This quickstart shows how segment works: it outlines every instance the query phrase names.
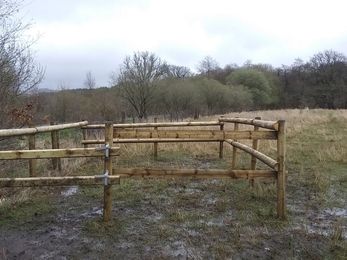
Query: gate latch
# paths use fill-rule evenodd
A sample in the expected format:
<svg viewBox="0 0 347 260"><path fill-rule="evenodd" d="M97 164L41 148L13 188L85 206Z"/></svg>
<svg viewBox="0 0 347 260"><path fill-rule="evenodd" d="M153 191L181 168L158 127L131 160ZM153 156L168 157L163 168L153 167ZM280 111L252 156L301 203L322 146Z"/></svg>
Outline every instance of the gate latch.
<svg viewBox="0 0 347 260"><path fill-rule="evenodd" d="M104 185L107 186L108 185L108 181L109 173L107 169L105 173L106 174L99 175L95 175L95 178L104 178Z"/></svg>
<svg viewBox="0 0 347 260"><path fill-rule="evenodd" d="M108 141L104 147L100 147L94 149L96 150L99 151L105 150L105 158L108 159L110 154L110 146Z"/></svg>

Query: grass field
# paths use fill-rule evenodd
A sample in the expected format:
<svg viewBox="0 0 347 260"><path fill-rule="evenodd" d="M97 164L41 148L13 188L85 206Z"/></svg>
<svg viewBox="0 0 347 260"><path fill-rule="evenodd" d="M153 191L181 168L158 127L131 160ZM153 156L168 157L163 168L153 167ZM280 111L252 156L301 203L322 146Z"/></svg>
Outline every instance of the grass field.
<svg viewBox="0 0 347 260"><path fill-rule="evenodd" d="M252 118L259 116L265 120L286 119L287 129L287 147L286 168L288 172L287 189L287 221L276 220L276 183L269 181L256 181L254 188L250 188L246 180L213 180L121 179L121 185L113 188L113 222L102 223L102 187L80 187L71 196L62 195L62 190L49 188L37 189L4 189L0 191L0 259L12 259L20 254L37 258L49 252L55 256L65 256L70 259L176 259L347 259L347 110L287 110L234 113L223 116ZM218 158L218 144L212 143L180 144L159 144L158 158L153 158L151 144L121 145L121 156L114 161L115 167L228 169L231 164L232 149L226 145L224 159ZM101 160L80 159L71 161L63 160L64 175L93 175L103 173L103 164ZM260 141L260 150L275 157L276 141ZM27 174L24 165L19 164L10 171L0 170L2 175L7 174L14 176ZM240 152L239 168L250 168L250 156ZM40 164L40 174L58 175L45 161ZM65 134L63 142L67 145L78 142L78 134ZM207 121L215 118L201 118ZM47 145L43 138L42 146Z"/></svg>

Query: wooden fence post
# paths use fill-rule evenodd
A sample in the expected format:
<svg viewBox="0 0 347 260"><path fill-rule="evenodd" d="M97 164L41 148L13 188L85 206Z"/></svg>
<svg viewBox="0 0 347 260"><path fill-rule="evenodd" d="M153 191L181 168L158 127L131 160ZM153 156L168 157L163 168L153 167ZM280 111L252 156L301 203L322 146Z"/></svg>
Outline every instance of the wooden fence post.
<svg viewBox="0 0 347 260"><path fill-rule="evenodd" d="M61 158L57 158L58 166L58 171L61 172L62 172L62 167ZM60 149L60 136L58 130L57 133L57 149Z"/></svg>
<svg viewBox="0 0 347 260"><path fill-rule="evenodd" d="M237 161L237 148L233 146L232 162L232 169L234 170L236 169ZM237 131L239 129L239 125L238 123L234 123L234 131ZM236 141L238 140L233 140Z"/></svg>
<svg viewBox="0 0 347 260"><path fill-rule="evenodd" d="M124 111L122 112L121 113L121 123L124 124L125 124L126 120L126 115Z"/></svg>
<svg viewBox="0 0 347 260"><path fill-rule="evenodd" d="M278 121L279 125L277 139L277 158L278 164L277 185L277 211L278 217L281 221L286 219L286 202L285 181L286 180L285 173L285 139L285 133L286 131L285 126L285 122L284 120L280 120Z"/></svg>
<svg viewBox="0 0 347 260"><path fill-rule="evenodd" d="M109 184L104 186L104 201L103 220L107 221L111 220L112 216L112 188L110 184ZM113 123L111 122L106 122L105 127L105 146L107 142L110 146L111 148L113 145ZM107 170L110 176L111 174L112 176L112 155L107 158L105 156L104 164L104 166L105 174Z"/></svg>
<svg viewBox="0 0 347 260"><path fill-rule="evenodd" d="M252 155L251 160L251 170L256 170L256 167L257 161L256 157ZM254 150L258 150L258 148L259 140L255 140L257 139L253 140L252 147ZM249 180L249 185L250 187L254 187L254 179L250 179L252 180ZM259 126L254 126L254 131L259 131ZM261 120L261 117L255 117L256 120Z"/></svg>
<svg viewBox="0 0 347 260"><path fill-rule="evenodd" d="M52 149L59 149L59 144L58 131L51 131L51 135ZM52 158L52 163L54 171L55 170L58 168L59 171L62 171L61 165L61 161L60 158ZM50 122L50 125L55 125L55 122Z"/></svg>
<svg viewBox="0 0 347 260"><path fill-rule="evenodd" d="M219 147L219 158L223 158L224 148L224 141L221 141ZM225 130L224 129L224 123L221 123L220 128L221 131ZM223 116L220 117L223 118Z"/></svg>
<svg viewBox="0 0 347 260"><path fill-rule="evenodd" d="M157 158L158 154L158 143L155 142L153 146L153 153L155 158ZM158 118L154 118L154 123L157 123L158 122ZM157 130L158 128L159 127L154 127L154 130Z"/></svg>
<svg viewBox="0 0 347 260"><path fill-rule="evenodd" d="M30 177L36 177L36 169L37 159L29 159L29 173ZM35 134L31 134L30 136L29 134L29 150L34 150L36 146L35 138ZM34 125L30 124L29 126L30 128L34 128Z"/></svg>
<svg viewBox="0 0 347 260"><path fill-rule="evenodd" d="M88 138L88 136L87 129L82 129L82 133L83 137L82 135L83 140L87 140ZM85 148L88 148L88 144L83 144L84 149Z"/></svg>

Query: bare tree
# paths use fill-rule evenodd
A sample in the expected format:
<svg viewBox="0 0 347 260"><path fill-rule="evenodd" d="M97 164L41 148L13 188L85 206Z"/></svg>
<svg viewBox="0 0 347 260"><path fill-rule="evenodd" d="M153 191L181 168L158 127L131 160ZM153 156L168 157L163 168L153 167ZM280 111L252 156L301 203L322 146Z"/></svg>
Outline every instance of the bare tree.
<svg viewBox="0 0 347 260"><path fill-rule="evenodd" d="M200 60L198 67L197 65L197 69L200 74L207 75L208 78L212 77L212 74L220 69L218 62L210 56L206 56L201 62Z"/></svg>
<svg viewBox="0 0 347 260"><path fill-rule="evenodd" d="M346 108L347 106L347 57L342 53L337 52L332 50L325 50L324 52L320 52L311 57L309 64L310 69L310 73L315 85L316 91L316 97L317 105L321 107L328 108Z"/></svg>
<svg viewBox="0 0 347 260"><path fill-rule="evenodd" d="M168 74L170 77L182 79L194 76L194 75L188 67L183 66L169 65L168 68Z"/></svg>
<svg viewBox="0 0 347 260"><path fill-rule="evenodd" d="M114 73L111 74L110 79L112 85L118 88L120 96L128 101L135 110L140 120L147 119L148 112L157 101L155 92L158 87L158 81L164 77L167 73L167 64L159 58L153 53L145 52L138 52L133 54L133 56L127 56L120 67L118 74Z"/></svg>
<svg viewBox="0 0 347 260"><path fill-rule="evenodd" d="M10 125L15 122L9 122L9 115L12 109L18 106L19 97L35 87L44 79L44 69L34 61L35 56L31 49L32 45L37 41L38 37L32 38L25 35L25 32L29 30L33 25L30 23L25 24L22 20L15 17L22 5L22 1L11 0L7 1L1 1L0 10L0 121L2 126L6 125L6 121Z"/></svg>
<svg viewBox="0 0 347 260"><path fill-rule="evenodd" d="M84 82L84 86L88 89L91 90L95 88L96 84L95 78L92 75L91 71L88 71L86 74L86 78Z"/></svg>
<svg viewBox="0 0 347 260"><path fill-rule="evenodd" d="M251 66L253 65L251 60L246 60L243 65L242 67L247 68L253 67Z"/></svg>

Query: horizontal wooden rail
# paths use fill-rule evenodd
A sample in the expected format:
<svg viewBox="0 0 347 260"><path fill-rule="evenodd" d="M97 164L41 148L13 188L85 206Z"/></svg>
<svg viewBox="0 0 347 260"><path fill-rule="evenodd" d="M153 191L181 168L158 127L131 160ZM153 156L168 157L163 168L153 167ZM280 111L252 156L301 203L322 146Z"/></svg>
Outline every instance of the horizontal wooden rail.
<svg viewBox="0 0 347 260"><path fill-rule="evenodd" d="M55 131L60 130L85 126L88 124L88 121L84 121L82 122L56 125L46 126L36 127L32 128L16 129L6 129L0 130L0 137L5 137L18 136L32 134L47 132Z"/></svg>
<svg viewBox="0 0 347 260"><path fill-rule="evenodd" d="M236 147L252 155L267 165L272 168L276 171L278 171L278 162L275 160L256 150L255 150L248 146L232 140L226 140L224 141L230 144L234 147Z"/></svg>
<svg viewBox="0 0 347 260"><path fill-rule="evenodd" d="M255 119L241 118L223 118L219 119L219 123L220 122L239 123L244 124L257 126L268 129L278 131L279 126L278 121L267 121Z"/></svg>
<svg viewBox="0 0 347 260"><path fill-rule="evenodd" d="M114 138L123 139L131 139L136 138L140 139L145 138L175 138L180 139L184 138L199 139L209 139L213 140L232 139L255 139L259 140L263 139L270 140L275 140L277 137L277 131L246 131L208 130L148 130L126 129L117 130L114 131Z"/></svg>
<svg viewBox="0 0 347 260"><path fill-rule="evenodd" d="M70 149L55 149L33 150L27 150L5 151L0 151L0 160L4 160L27 159L32 159L59 158L63 158L86 157L100 157L105 156L105 150L99 151L95 150L95 148L72 148ZM111 147L110 150L110 156L119 156L119 147Z"/></svg>
<svg viewBox="0 0 347 260"><path fill-rule="evenodd" d="M176 122L156 123L142 123L122 124L113 124L114 129L115 128L137 128L156 127L176 127L203 126L210 126L223 125L224 123L217 121L211 121L209 122ZM105 128L105 124L96 124L94 125L90 125L82 127L84 129L101 129Z"/></svg>
<svg viewBox="0 0 347 260"><path fill-rule="evenodd" d="M84 185L97 185L104 184L104 178L96 178L93 176L66 176L64 177L41 177L19 178L0 178L0 188L7 187L24 187L45 186L61 186ZM113 176L108 176L108 184L120 184L120 177L115 175L111 175Z"/></svg>
<svg viewBox="0 0 347 260"><path fill-rule="evenodd" d="M139 169L135 168L131 169L127 168L117 168L113 170L113 174L120 176L122 178L180 178L203 179L277 179L277 172L269 170L230 170L208 169Z"/></svg>
<svg viewBox="0 0 347 260"><path fill-rule="evenodd" d="M202 139L182 138L147 138L143 139L133 138L131 139L113 139L113 143L155 143L153 142L160 143L183 142L217 142L224 141L224 139ZM101 139L97 139L93 140L82 140L82 144L103 144L105 140Z"/></svg>

